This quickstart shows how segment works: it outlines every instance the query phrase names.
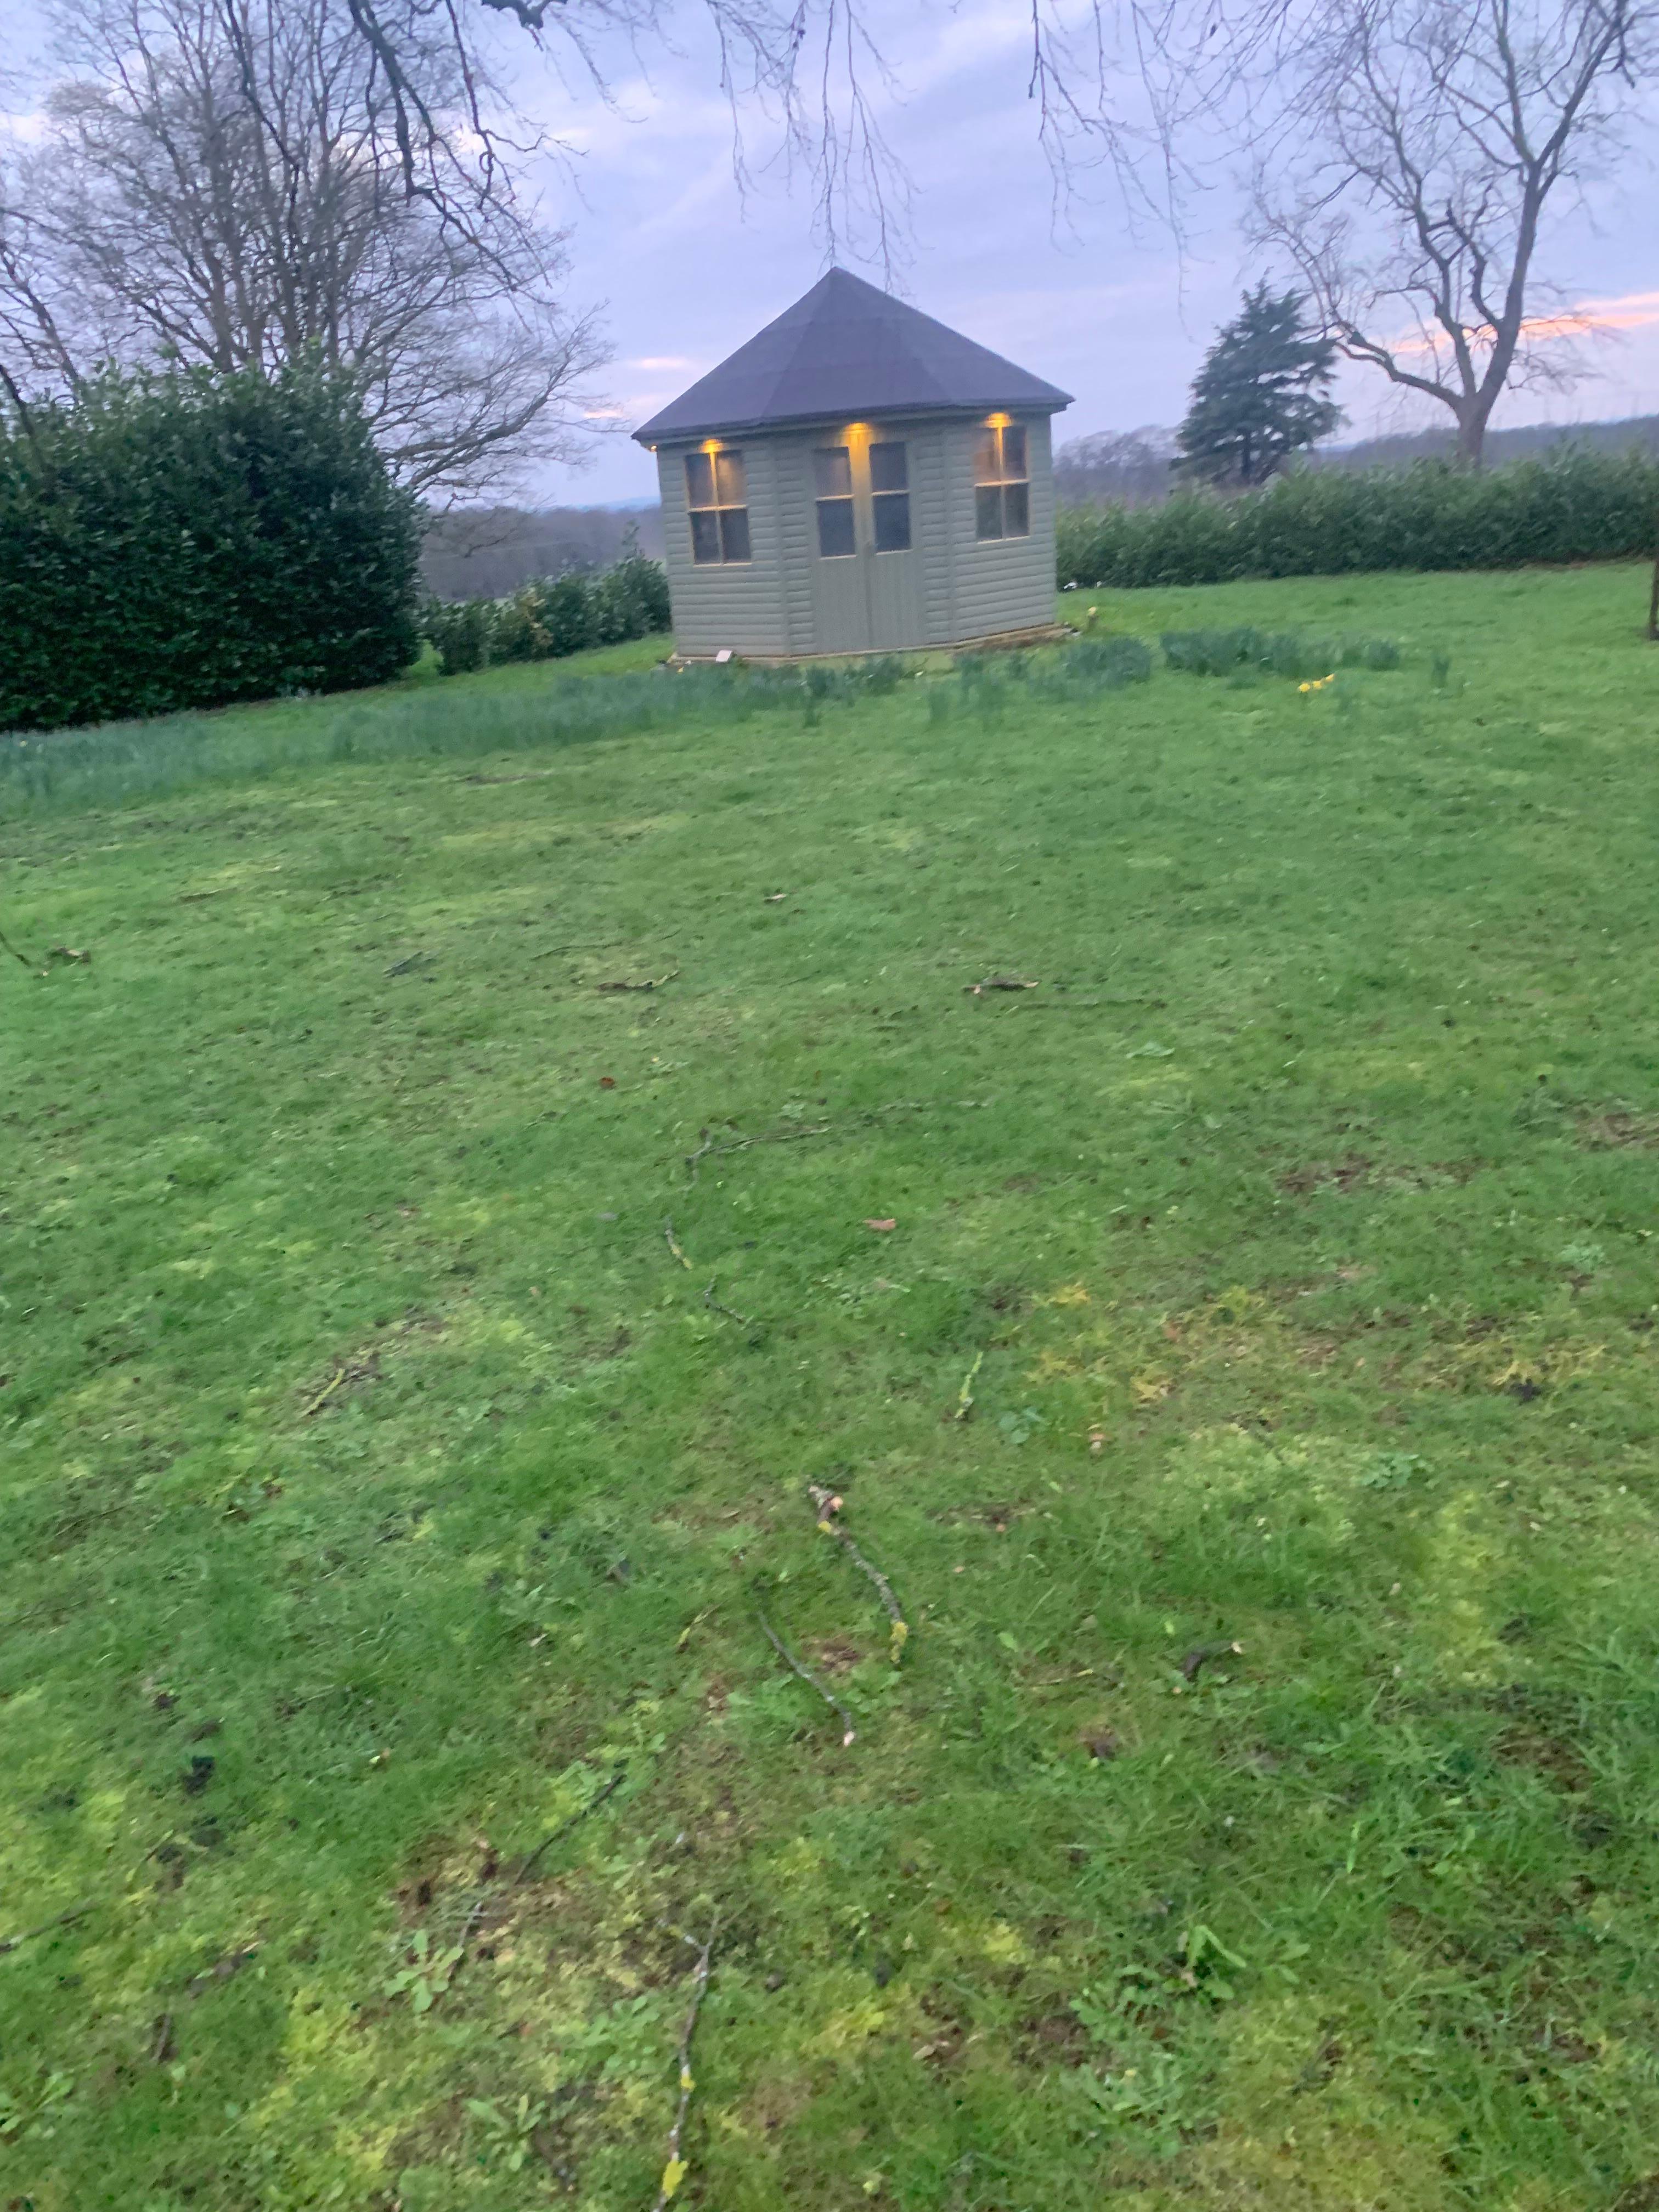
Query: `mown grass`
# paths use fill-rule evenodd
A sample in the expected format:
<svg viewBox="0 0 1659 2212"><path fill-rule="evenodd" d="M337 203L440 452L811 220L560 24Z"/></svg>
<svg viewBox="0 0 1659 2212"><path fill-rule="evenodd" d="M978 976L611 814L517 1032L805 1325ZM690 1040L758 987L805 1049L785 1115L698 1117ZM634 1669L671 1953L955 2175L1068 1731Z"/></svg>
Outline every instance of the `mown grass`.
<svg viewBox="0 0 1659 2212"><path fill-rule="evenodd" d="M1110 630L1237 628L1396 637L1400 667L1346 670L1317 694L1255 668L1067 691L1051 664L805 705L693 686L655 726L571 741L559 670L462 680L364 711L455 714L462 752L330 758L337 702L214 720L230 748L284 718L263 773L90 809L64 785L0 834L7 1058L1 1684L9 1813L1 1843L0 2143L7 2197L41 2212L649 2207L665 2159L693 1949L715 1929L678 2202L730 2212L1082 2212L1082 2207L1642 2207L1658 2192L1659 1482L1655 1476L1654 681L1634 570L1089 595ZM910 1626L899 1666L877 1589L816 1523L806 1484L830 1486ZM758 1608L857 1729L777 1660Z"/></svg>

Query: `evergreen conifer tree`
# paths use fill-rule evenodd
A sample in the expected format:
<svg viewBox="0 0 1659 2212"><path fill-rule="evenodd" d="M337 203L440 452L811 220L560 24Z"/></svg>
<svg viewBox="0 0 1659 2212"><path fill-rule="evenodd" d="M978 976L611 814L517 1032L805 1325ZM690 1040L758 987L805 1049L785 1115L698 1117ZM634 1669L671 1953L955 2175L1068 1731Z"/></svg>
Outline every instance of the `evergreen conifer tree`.
<svg viewBox="0 0 1659 2212"><path fill-rule="evenodd" d="M1304 296L1293 291L1274 295L1265 281L1243 295L1241 313L1221 328L1193 383L1189 410L1176 434L1181 456L1173 465L1182 473L1219 485L1246 487L1261 483L1279 471L1291 454L1328 434L1342 419L1340 409L1327 397L1336 349L1332 341L1314 336L1303 322Z"/></svg>

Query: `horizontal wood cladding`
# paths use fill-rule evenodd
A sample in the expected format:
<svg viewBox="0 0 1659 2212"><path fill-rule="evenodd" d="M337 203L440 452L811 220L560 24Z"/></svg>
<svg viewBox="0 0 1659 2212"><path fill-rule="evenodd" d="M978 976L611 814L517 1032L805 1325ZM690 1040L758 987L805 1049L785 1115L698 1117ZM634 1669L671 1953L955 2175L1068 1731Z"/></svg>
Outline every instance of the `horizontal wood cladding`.
<svg viewBox="0 0 1659 2212"><path fill-rule="evenodd" d="M1055 588L1054 507L1048 421L1039 416L1026 419L1030 507L1029 536L981 542L976 536L975 454L980 428L975 423L952 422L945 431L949 494L948 532L953 556L952 635L958 641L1052 622Z"/></svg>
<svg viewBox="0 0 1659 2212"><path fill-rule="evenodd" d="M979 542L975 536L975 455L980 424L961 417L874 422L874 434L903 441L907 448L913 551L864 563L867 591L890 594L871 607L870 635L903 647L943 647L1051 623L1054 595L1054 508L1049 422L1044 415L1019 416L1027 430L1030 529L1027 538ZM668 576L677 643L681 653L702 657L728 647L738 653L778 658L847 648L845 637L822 635L827 606L816 586L818 565L813 448L836 439L835 426L730 439L744 453L752 558L745 564L696 563L691 557L684 462L690 446L663 447L658 453Z"/></svg>
<svg viewBox="0 0 1659 2212"><path fill-rule="evenodd" d="M738 653L777 654L792 651L783 588L786 568L780 521L775 440L730 441L744 453L751 557L747 563L697 563L692 560L684 464L686 447L660 448L657 456L663 507L665 560L676 643L681 651L702 655L728 648Z"/></svg>

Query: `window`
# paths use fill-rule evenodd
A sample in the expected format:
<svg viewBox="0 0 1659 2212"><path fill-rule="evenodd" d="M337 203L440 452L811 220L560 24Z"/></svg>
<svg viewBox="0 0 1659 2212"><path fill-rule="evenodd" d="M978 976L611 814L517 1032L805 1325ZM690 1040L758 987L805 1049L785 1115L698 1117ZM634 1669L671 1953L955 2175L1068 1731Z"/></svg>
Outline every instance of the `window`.
<svg viewBox="0 0 1659 2212"><path fill-rule="evenodd" d="M869 448L874 544L878 553L908 550L911 544L910 518L908 503L907 447L902 441L873 442Z"/></svg>
<svg viewBox="0 0 1659 2212"><path fill-rule="evenodd" d="M746 562L751 558L744 461L739 449L686 454L685 471L693 559L697 563Z"/></svg>
<svg viewBox="0 0 1659 2212"><path fill-rule="evenodd" d="M817 510L818 551L823 557L852 556L856 551L850 448L842 446L816 449L813 455Z"/></svg>
<svg viewBox="0 0 1659 2212"><path fill-rule="evenodd" d="M981 541L1030 535L1029 479L1025 428L1017 424L988 425L980 433L975 453L976 538Z"/></svg>

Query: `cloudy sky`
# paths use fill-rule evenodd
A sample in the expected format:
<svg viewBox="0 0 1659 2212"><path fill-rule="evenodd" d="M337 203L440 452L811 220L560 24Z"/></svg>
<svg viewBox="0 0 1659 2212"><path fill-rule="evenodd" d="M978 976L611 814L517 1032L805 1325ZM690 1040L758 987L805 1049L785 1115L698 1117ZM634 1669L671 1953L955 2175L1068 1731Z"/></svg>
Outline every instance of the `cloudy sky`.
<svg viewBox="0 0 1659 2212"><path fill-rule="evenodd" d="M1240 257L1237 191L1220 169L1186 204L1188 237L1180 250L1155 221L1133 221L1109 171L1084 175L1058 197L1029 98L1030 0L864 0L890 77L866 66L878 125L909 180L887 268L865 225L836 258L1076 395L1057 427L1061 437L1177 421L1200 354L1256 270ZM594 384L592 459L584 469L550 471L525 489L537 502L601 504L654 495L654 464L624 434L795 300L821 274L829 257L812 179L779 159L776 125L753 103L738 103L747 189L734 176L734 121L702 0L671 0L672 46L599 47L605 93L581 69L556 26L583 21L581 0L550 7L547 49L492 16L501 69L520 106L566 153L532 161L523 181L569 236L571 305L598 313L615 357ZM1498 421L1601 419L1659 410L1659 257L1653 242L1654 162L1639 151L1580 204L1558 210L1540 265L1566 303L1585 309L1600 336L1577 349L1594 373L1571 393L1521 393L1501 408ZM1417 426L1440 411L1405 402L1373 373L1352 368L1338 387L1352 435ZM40 45L36 0L12 0L15 63ZM26 137L39 125L25 100L11 119ZM1084 13L1088 0L1048 0L1052 14Z"/></svg>
<svg viewBox="0 0 1659 2212"><path fill-rule="evenodd" d="M1193 203L1184 251L1153 223L1132 224L1109 175L1097 174L1059 207L1027 96L1029 10L1018 0L875 0L893 85L878 100L880 127L910 176L910 203L892 285L915 304L1075 393L1060 435L1178 420L1188 381L1218 322L1233 311L1242 280L1255 273L1240 258L1234 196L1222 174ZM732 114L719 92L717 59L690 4L676 16L678 51L653 54L648 70L624 52L609 55L610 101L526 47L514 86L527 107L573 150L568 165L544 164L538 178L547 207L571 228L573 299L600 308L616 354L600 394L623 425L641 420L791 302L820 275L827 256L810 178L789 176L763 115L745 112L743 137L754 173L746 193L734 179ZM1596 373L1571 394L1522 394L1498 420L1589 419L1659 410L1659 261L1653 245L1651 163L1638 162L1598 187L1589 204L1562 212L1545 260L1569 301L1589 306L1602 337L1579 349ZM655 486L650 458L616 433L599 441L591 467L555 474L536 487L539 496L588 504L650 495ZM1340 390L1354 435L1418 422L1375 374L1352 370ZM867 237L836 257L879 283L884 276Z"/></svg>

